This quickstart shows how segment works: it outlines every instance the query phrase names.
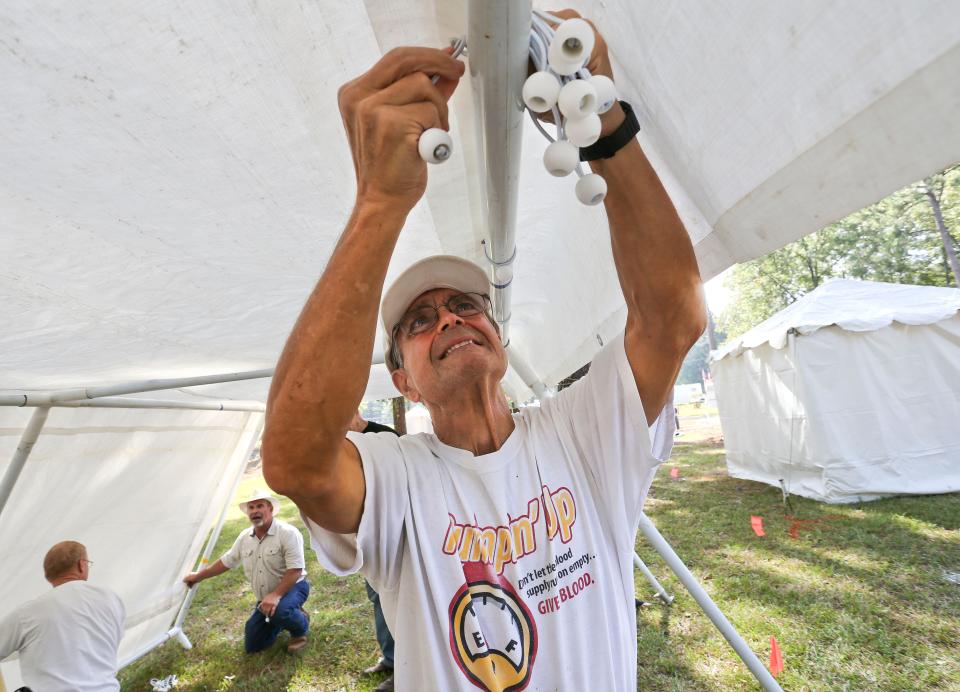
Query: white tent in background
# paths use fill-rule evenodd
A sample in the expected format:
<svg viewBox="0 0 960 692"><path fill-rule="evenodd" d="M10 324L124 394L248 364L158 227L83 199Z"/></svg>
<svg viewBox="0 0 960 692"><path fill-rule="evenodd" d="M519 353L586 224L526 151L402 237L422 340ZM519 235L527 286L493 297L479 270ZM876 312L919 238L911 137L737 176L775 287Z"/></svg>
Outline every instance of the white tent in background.
<svg viewBox="0 0 960 692"><path fill-rule="evenodd" d="M134 619L121 648L125 662L169 634L184 591L179 578L193 562L260 421L268 382L262 378L162 394L182 408L90 398L183 386L197 376L270 368L351 211L354 173L336 107L336 89L397 44L441 45L467 32L467 0L391 0L237 3L230 0L74 3L8 0L0 6L5 48L0 55L0 258L0 405L0 504L5 578L0 581L0 613L45 589L38 570L45 544L68 536L87 543L96 559L98 579L121 592ZM948 0L775 3L644 0L583 0L570 3L604 29L623 98L633 103L642 127L640 139L690 230L705 280L734 263L775 249L960 159L960 33L960 5ZM516 261L490 270L511 275L510 352L518 370L506 382L516 400L527 400L530 387L555 386L622 328L624 313L601 208L578 205L571 180L551 178L540 163L545 141L515 109L526 58L505 79L478 77L477 64L498 57L495 32L469 46L472 82L457 91L452 107L453 159L432 169L427 196L409 217L387 279L429 253L452 252L488 266L487 252L504 227L489 220L495 202L516 212ZM47 405L57 399L126 409L54 408L32 458L25 457L44 418L10 406ZM515 125L478 143L491 88L506 92L498 113ZM394 395L383 365L372 367L368 398ZM518 165L485 193L492 169L509 159ZM529 9L519 0L482 0L482 6ZM178 513L162 510L174 497Z"/></svg>
<svg viewBox="0 0 960 692"><path fill-rule="evenodd" d="M851 280L833 280L821 286L716 352L712 367L730 475L780 486L781 479L788 492L832 503L854 502L892 495L943 493L960 489L960 290Z"/></svg>

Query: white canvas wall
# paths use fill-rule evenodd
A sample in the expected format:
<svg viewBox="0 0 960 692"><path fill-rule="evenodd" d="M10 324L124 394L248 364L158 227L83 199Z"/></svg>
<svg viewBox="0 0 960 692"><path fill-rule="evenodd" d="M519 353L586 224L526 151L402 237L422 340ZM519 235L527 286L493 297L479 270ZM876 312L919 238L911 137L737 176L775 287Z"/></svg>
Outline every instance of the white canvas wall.
<svg viewBox="0 0 960 692"><path fill-rule="evenodd" d="M91 582L112 588L121 596L127 611L126 631L120 651L121 660L170 628L186 592L181 577L192 569L208 533L246 462L246 454L257 435L264 416L260 413L178 410L59 409L52 409L43 432L26 464L2 514L4 530L0 534L0 553L3 557L3 578L0 582L0 616L50 588L43 578L42 561L47 548L61 540L78 540L86 545L92 561ZM0 408L0 475L5 473L31 409ZM8 686L16 674L9 663L2 669Z"/></svg>
<svg viewBox="0 0 960 692"><path fill-rule="evenodd" d="M832 325L805 336L790 335L783 349L765 343L716 362L712 365L730 475L777 485L782 478L790 492L829 502L855 502L889 495L943 493L960 489L960 313L927 326L894 323L879 329L857 333Z"/></svg>

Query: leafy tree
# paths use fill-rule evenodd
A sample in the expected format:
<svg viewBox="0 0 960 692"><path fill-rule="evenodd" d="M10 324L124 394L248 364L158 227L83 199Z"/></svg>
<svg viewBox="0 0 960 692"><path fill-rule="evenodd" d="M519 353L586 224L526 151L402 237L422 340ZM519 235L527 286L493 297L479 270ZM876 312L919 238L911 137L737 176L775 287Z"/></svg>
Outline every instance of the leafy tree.
<svg viewBox="0 0 960 692"><path fill-rule="evenodd" d="M677 380L677 384L689 384L698 383L703 384L703 372L710 373L709 360L710 348L708 336L705 332L689 351L682 365ZM719 342L726 338L724 333L717 329L716 337Z"/></svg>
<svg viewBox="0 0 960 692"><path fill-rule="evenodd" d="M960 166L954 166L905 188L872 205L768 255L736 266L725 283L734 296L718 320L718 326L730 336L737 336L779 311L830 278L843 277L895 283L941 286L960 285L960 267L956 266L957 232L960 227Z"/></svg>

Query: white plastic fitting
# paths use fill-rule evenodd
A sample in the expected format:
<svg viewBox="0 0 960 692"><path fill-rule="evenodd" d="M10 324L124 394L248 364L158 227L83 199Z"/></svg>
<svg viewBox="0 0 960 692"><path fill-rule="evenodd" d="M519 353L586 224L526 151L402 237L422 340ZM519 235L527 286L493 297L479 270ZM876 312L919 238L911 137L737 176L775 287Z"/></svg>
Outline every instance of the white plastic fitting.
<svg viewBox="0 0 960 692"><path fill-rule="evenodd" d="M573 18L562 22L557 28L548 50L548 60L550 65L558 74L569 75L579 70L590 57L594 44L594 34L591 25L583 19Z"/></svg>
<svg viewBox="0 0 960 692"><path fill-rule="evenodd" d="M569 77L576 74L579 69L584 66L582 62L575 62L571 60L565 60L561 57L559 57L560 51L553 49L553 44L551 44L549 49L547 49L547 60L550 64L550 69L562 76Z"/></svg>
<svg viewBox="0 0 960 692"><path fill-rule="evenodd" d="M548 172L552 175L558 177L563 177L569 175L576 167L579 160L579 151L576 146L565 140L560 140L549 144L545 151L543 159L544 165Z"/></svg>
<svg viewBox="0 0 960 692"><path fill-rule="evenodd" d="M597 104L596 112L600 114L604 113L612 107L618 98L618 94L614 82L609 78L604 75L592 75L587 81L593 86L596 94Z"/></svg>
<svg viewBox="0 0 960 692"><path fill-rule="evenodd" d="M438 128L431 128L424 131L421 135L418 141L418 151L421 158L426 162L435 164L442 163L450 157L453 148L452 139L446 131Z"/></svg>
<svg viewBox="0 0 960 692"><path fill-rule="evenodd" d="M581 177L576 184L575 189L576 195L579 201L584 205L593 206L601 203L605 197L607 192L607 186L605 180L599 175L591 173Z"/></svg>
<svg viewBox="0 0 960 692"><path fill-rule="evenodd" d="M530 75L525 82L522 89L522 97L525 104L530 110L536 113L547 112L555 106L561 89L560 81L552 74L546 71L539 71Z"/></svg>
<svg viewBox="0 0 960 692"><path fill-rule="evenodd" d="M588 80L577 79L567 83L560 89L557 101L561 113L569 119L581 119L596 112L598 103L596 90Z"/></svg>
<svg viewBox="0 0 960 692"><path fill-rule="evenodd" d="M564 123L564 131L569 142L577 147L586 147L592 145L598 140L601 130L601 122L599 117L596 113L592 113L583 118L577 119L567 119Z"/></svg>

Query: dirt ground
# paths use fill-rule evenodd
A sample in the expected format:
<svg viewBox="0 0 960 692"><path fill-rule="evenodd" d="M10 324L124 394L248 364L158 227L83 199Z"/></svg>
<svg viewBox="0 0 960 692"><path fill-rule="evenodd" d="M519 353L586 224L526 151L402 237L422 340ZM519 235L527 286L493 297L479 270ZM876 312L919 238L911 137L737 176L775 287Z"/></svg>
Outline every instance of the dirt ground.
<svg viewBox="0 0 960 692"><path fill-rule="evenodd" d="M697 443L708 442L716 444L723 444L723 437L719 417L714 410L704 410L700 411L684 405L679 414L680 433L676 438L676 442Z"/></svg>

